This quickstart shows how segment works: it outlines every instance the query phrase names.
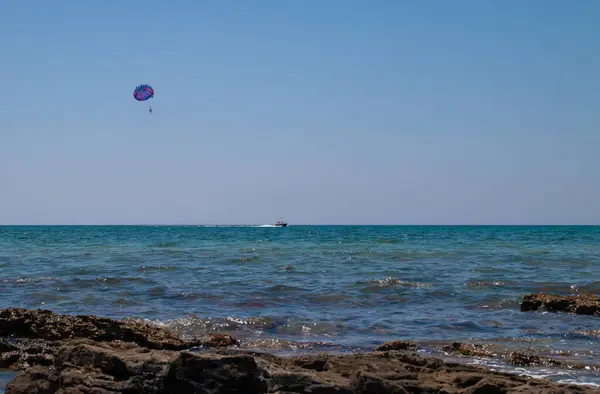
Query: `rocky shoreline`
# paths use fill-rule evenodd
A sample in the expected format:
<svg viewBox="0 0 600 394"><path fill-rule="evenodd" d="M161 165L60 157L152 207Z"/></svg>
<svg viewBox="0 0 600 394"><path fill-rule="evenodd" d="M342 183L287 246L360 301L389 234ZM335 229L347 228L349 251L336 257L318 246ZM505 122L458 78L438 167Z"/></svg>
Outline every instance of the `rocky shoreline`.
<svg viewBox="0 0 600 394"><path fill-rule="evenodd" d="M418 344L404 341L386 342L372 352L344 355L321 354L286 357L240 348L238 340L227 334L213 333L197 338L185 339L163 328L151 324L88 316L61 315L50 311L9 308L0 311L0 368L20 372L7 386L6 394L101 393L310 393L519 393L599 393L599 388L564 384L491 371L485 368L460 364L420 355ZM456 342L441 346L440 351L454 356L496 358L515 365L600 369L600 365L580 365L524 352L503 352L484 344L468 344ZM523 312L543 308L557 312L578 313L598 316L600 302L596 296L563 297L537 294L525 296L520 308Z"/></svg>

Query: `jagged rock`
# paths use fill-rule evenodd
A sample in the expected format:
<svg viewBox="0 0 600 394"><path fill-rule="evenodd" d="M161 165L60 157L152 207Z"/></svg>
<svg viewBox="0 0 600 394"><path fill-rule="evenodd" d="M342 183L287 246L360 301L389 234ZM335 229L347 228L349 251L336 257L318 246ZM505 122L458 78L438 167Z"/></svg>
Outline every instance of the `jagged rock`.
<svg viewBox="0 0 600 394"><path fill-rule="evenodd" d="M18 370L34 365L46 366L51 365L55 356L55 348L67 341L75 339L88 339L94 341L116 341L129 342L150 349L175 350L183 350L197 347L206 348L224 347L237 345L238 341L230 335L217 333L212 333L190 340L183 339L167 329L147 323L122 321L86 315L80 316L61 315L47 310L31 310L16 308L0 310L0 338L0 356L0 368Z"/></svg>
<svg viewBox="0 0 600 394"><path fill-rule="evenodd" d="M75 316L58 314L48 310L31 310L19 308L0 309L0 337L10 337L51 340L60 340L80 338L86 338L98 341L106 341L121 340L127 342L132 342L151 349L182 350L197 346L208 347L228 346L237 344L236 340L231 336L224 334L209 335L203 338L196 338L192 340L184 340L167 329L151 324L134 321L122 321L88 315Z"/></svg>
<svg viewBox="0 0 600 394"><path fill-rule="evenodd" d="M357 394L418 393L590 393L599 391L585 386L567 385L492 372L484 368L444 362L438 359L422 357L408 352L417 349L418 345L403 341L393 341L380 345L374 353L339 356L330 355L283 357L262 353L232 349L238 342L233 337L223 334L208 334L201 338L186 340L167 330L147 323L120 321L92 316L67 316L43 310L8 309L0 311L0 340L0 367L24 370L7 387L6 394L86 394L147 393L151 394L184 393L270 393ZM451 353L492 357L498 355L487 345L469 345L456 342L444 348ZM499 354L516 365L549 364L545 358L525 353Z"/></svg>
<svg viewBox="0 0 600 394"><path fill-rule="evenodd" d="M19 370L32 365L39 365L48 366L52 364L54 356L53 345L56 343L52 341L46 341L35 339L23 339L13 338L15 339L0 338L0 368L5 369Z"/></svg>
<svg viewBox="0 0 600 394"><path fill-rule="evenodd" d="M216 350L196 353L188 351L154 350L123 342L95 342L88 340L74 340L59 347L52 368L31 367L8 384L6 394L38 394L137 393L160 394L175 393L244 394L275 393L362 394L451 393L591 393L599 391L589 387L559 384L542 380L534 380L518 376L492 372L481 367L445 363L440 360L401 352L391 352L337 356L329 355L290 357L279 357L269 354L238 350Z"/></svg>
<svg viewBox="0 0 600 394"><path fill-rule="evenodd" d="M543 308L551 312L565 312L584 315L589 315L600 316L600 298L594 294L587 294L564 296L539 293L529 294L524 296L520 308L522 312L533 311Z"/></svg>

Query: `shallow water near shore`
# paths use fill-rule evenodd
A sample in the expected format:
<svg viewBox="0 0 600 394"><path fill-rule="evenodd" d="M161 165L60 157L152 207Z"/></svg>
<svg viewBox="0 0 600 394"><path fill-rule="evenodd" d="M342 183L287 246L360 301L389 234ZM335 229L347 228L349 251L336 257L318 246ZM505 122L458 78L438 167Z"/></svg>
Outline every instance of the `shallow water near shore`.
<svg viewBox="0 0 600 394"><path fill-rule="evenodd" d="M252 226L0 226L0 307L42 308L68 314L93 314L106 317L147 319L190 336L208 331L228 332L241 339L244 347L253 347L281 354L299 351L350 351L371 350L385 340L400 339L416 341L426 348L436 349L436 344L458 341L494 344L513 350L535 349L537 353L584 363L600 364L600 332L600 317L519 311L519 303L523 294L537 292L568 294L600 291L600 227L550 226L524 227L494 226L291 226L287 228ZM599 371L504 367L496 361L474 359L466 360L561 381L600 384Z"/></svg>
<svg viewBox="0 0 600 394"><path fill-rule="evenodd" d="M6 390L6 386L10 380L11 381L16 375L16 372L0 370L0 394L4 394Z"/></svg>

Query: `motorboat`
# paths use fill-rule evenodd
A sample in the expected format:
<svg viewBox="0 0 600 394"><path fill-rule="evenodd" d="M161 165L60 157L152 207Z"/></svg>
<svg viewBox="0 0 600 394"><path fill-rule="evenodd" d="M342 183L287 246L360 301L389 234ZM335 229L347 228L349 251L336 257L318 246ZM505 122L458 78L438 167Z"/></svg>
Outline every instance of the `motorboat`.
<svg viewBox="0 0 600 394"><path fill-rule="evenodd" d="M287 227L288 225L288 223L282 220L277 220L277 221L274 225L277 227Z"/></svg>

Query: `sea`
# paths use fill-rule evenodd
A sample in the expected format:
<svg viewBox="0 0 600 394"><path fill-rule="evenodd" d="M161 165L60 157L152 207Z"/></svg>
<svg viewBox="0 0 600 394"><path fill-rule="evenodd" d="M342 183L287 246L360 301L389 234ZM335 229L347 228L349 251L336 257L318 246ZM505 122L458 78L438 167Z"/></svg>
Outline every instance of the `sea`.
<svg viewBox="0 0 600 394"><path fill-rule="evenodd" d="M489 344L513 351L532 351L549 357L565 356L577 363L600 364L600 330L600 317L544 312L520 312L520 302L524 294L539 292L559 294L600 293L600 226L308 226L294 225L284 228L267 225L242 226L0 226L0 307L40 308L68 314L91 314L120 319L140 319L169 328L188 337L210 331L228 332L242 341L242 347L259 349L282 355L306 352L348 353L372 350L382 342L399 339L418 342L424 355L446 357L439 347L456 342ZM495 359L464 358L461 363L486 365L496 370L547 378L555 381L600 386L600 373L592 368L517 367ZM0 386L14 375L1 371Z"/></svg>

